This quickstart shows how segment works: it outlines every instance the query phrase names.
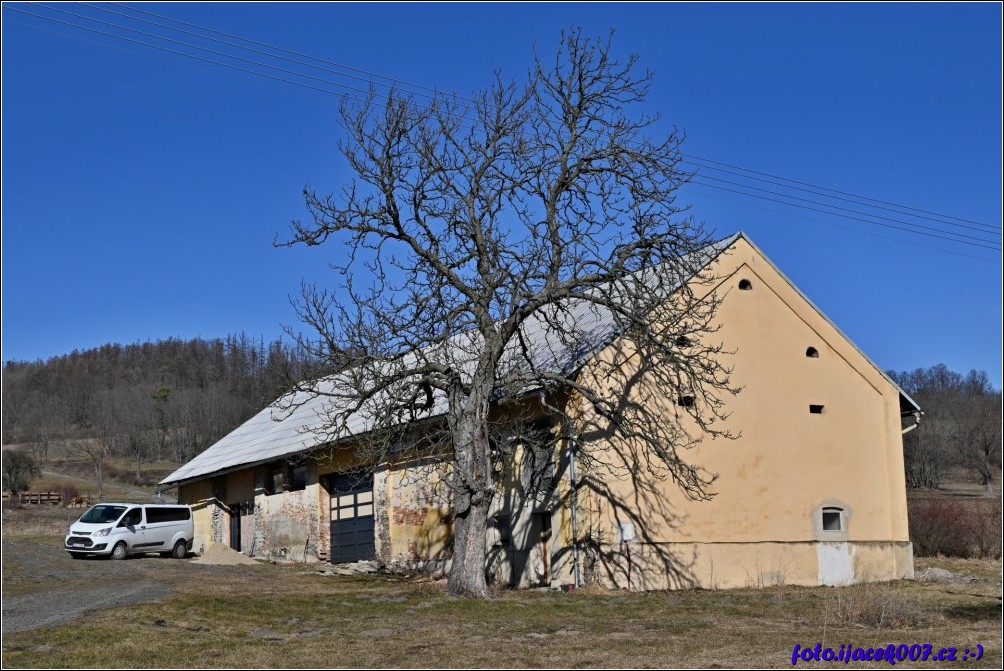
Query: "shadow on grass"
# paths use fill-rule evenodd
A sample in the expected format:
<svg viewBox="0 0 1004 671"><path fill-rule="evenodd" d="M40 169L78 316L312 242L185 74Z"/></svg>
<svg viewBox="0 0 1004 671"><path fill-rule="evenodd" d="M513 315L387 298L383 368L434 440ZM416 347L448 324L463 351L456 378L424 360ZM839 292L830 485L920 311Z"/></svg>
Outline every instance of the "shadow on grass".
<svg viewBox="0 0 1004 671"><path fill-rule="evenodd" d="M999 598L994 600L989 600L979 604L973 605L961 605L952 607L945 610L945 614L949 617L959 619L975 622L986 620L1001 621L1001 601Z"/></svg>

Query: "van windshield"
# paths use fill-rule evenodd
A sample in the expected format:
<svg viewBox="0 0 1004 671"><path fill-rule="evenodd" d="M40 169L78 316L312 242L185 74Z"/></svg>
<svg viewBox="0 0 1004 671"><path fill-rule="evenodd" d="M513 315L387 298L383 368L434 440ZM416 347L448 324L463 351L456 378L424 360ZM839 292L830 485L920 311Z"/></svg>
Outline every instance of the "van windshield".
<svg viewBox="0 0 1004 671"><path fill-rule="evenodd" d="M97 505L88 510L79 520L81 523L89 523L96 524L115 522L127 508L126 506L108 505Z"/></svg>

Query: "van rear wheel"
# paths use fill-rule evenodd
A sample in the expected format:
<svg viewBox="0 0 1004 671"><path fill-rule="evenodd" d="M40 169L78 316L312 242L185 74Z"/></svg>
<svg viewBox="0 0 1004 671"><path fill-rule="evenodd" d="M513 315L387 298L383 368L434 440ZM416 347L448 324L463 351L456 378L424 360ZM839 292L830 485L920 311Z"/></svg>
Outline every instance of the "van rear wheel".
<svg viewBox="0 0 1004 671"><path fill-rule="evenodd" d="M183 540L179 540L175 545L171 554L172 558L183 559L187 554L187 543Z"/></svg>
<svg viewBox="0 0 1004 671"><path fill-rule="evenodd" d="M126 544L123 542L121 542L114 546L111 554L111 558L117 560L121 560L125 559L128 553Z"/></svg>

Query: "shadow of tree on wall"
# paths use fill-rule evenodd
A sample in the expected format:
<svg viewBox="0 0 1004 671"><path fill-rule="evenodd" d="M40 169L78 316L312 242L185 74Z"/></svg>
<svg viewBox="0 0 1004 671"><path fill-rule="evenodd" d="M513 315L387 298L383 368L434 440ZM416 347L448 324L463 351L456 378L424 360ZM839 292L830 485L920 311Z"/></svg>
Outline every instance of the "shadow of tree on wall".
<svg viewBox="0 0 1004 671"><path fill-rule="evenodd" d="M651 363L665 364L665 358L651 358L627 341L623 347L609 348L607 360L592 375L604 376L606 394L591 399L575 394L550 395L495 419L500 477L495 516L512 525L507 542L499 542L500 528L488 529L496 534L487 546L486 569L491 583L513 586L540 585L540 572L551 573L556 567L568 567L577 560L582 581L633 588L696 588L694 549L682 550L667 538L688 537L685 514L673 489L683 493L683 500L703 501L713 497L716 477L687 460L684 453L710 437L726 440L736 436L717 425L727 417L722 400L691 381L684 370L659 368ZM569 511L574 505L577 513L574 544L563 541L557 524L550 531L542 557L530 551L537 540L530 515L545 515L548 520L555 510ZM541 445L546 446L553 470L535 481L534 473ZM619 529L635 531L631 541L622 542ZM696 398L693 404L678 401L689 394ZM689 341L687 347L702 347ZM546 567L533 566L542 560Z"/></svg>
<svg viewBox="0 0 1004 671"><path fill-rule="evenodd" d="M694 549L682 556L679 541L701 541L687 534L685 504L712 499L716 476L695 464L693 447L739 436L727 426L727 399L739 392L730 382L729 352L714 339L719 328L713 319L722 297L715 294L721 282L709 277L693 283L703 294L690 289L672 299L675 304L649 309L650 323L634 328L630 320L622 325L615 339L589 358L579 372L562 371L559 386L528 391L521 400L494 406L490 417L495 523L510 523L508 544L497 539L486 546L486 570L495 581L513 585L539 584L537 561L544 561L544 575L577 561L585 579L626 587L696 587ZM389 468L414 467L408 477L445 487L444 500L450 500L450 484L440 467L452 458L445 418L390 430L380 440L381 450L368 453L386 458L391 445L399 456ZM410 520L408 559L444 561L450 559L451 515L442 513L445 526ZM550 528L555 512L577 510L575 544L563 542L565 529ZM406 502L401 507L419 511L442 507L428 502ZM391 509L383 525L401 524ZM501 528L489 526L488 533L501 534ZM536 556L531 545L542 542Z"/></svg>
<svg viewBox="0 0 1004 671"><path fill-rule="evenodd" d="M590 501L594 508L581 536L587 580L632 587L681 588L697 586L694 550L683 556L676 540L702 541L688 534L683 504L693 501L696 505L713 498L717 476L695 463L693 450L700 444L735 439L739 434L727 427L727 399L741 391L728 383L732 369L724 364L730 354L722 345L709 342L718 329L711 321L711 313L690 312L706 320L696 325L688 320L661 324L663 338L633 341L630 330L603 353L584 374L604 382L583 385L592 391L575 395L564 413L569 420L566 433L577 463L576 499ZM562 469L571 465L566 451ZM571 489L564 498L572 499ZM711 297L716 306L721 300Z"/></svg>

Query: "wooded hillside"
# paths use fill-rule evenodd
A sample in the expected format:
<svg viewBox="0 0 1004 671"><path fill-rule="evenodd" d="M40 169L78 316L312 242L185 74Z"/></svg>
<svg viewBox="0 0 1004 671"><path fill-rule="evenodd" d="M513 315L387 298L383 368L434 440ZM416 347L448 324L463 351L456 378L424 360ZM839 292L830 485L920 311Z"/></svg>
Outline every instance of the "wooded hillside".
<svg viewBox="0 0 1004 671"><path fill-rule="evenodd" d="M1002 423L1002 399L1000 390L994 390L985 371L972 370L965 375L952 371L941 363L932 367L900 372L890 371L889 375L920 404L924 413L920 425L904 436L904 443L907 484L912 488L938 488L951 468L963 469L976 483L984 486L988 495L993 493L992 483L1001 466Z"/></svg>
<svg viewBox="0 0 1004 671"><path fill-rule="evenodd" d="M136 467L137 477L143 462L166 460L184 463L269 404L290 387L290 381L326 373L324 368L301 351L277 341L266 344L242 334L214 340L169 340L128 345L110 344L37 362L5 362L3 369L3 444L24 443L43 464L48 457L50 446L73 439L96 467L109 455L128 458Z"/></svg>

